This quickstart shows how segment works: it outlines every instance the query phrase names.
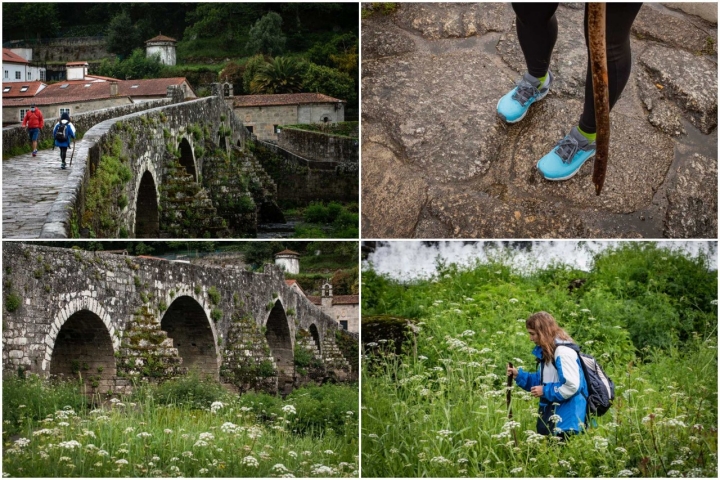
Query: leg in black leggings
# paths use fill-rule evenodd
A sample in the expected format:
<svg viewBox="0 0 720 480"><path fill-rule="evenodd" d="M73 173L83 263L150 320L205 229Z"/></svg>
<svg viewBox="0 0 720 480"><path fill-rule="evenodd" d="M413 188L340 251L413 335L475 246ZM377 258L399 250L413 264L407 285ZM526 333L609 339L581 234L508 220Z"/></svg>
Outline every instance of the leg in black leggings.
<svg viewBox="0 0 720 480"><path fill-rule="evenodd" d="M630 33L631 27L643 3L606 3L606 42L608 77L610 109L617 102L629 79L632 64L630 44ZM588 60L586 79L584 108L579 123L580 128L587 133L596 133L596 128L593 87L590 63ZM586 47L588 44L588 12L586 4L585 11L584 24Z"/></svg>
<svg viewBox="0 0 720 480"><path fill-rule="evenodd" d="M65 163L66 159L66 155L68 147L59 147L60 151L61 160L63 164Z"/></svg>
<svg viewBox="0 0 720 480"><path fill-rule="evenodd" d="M534 3L517 4L513 3L512 7L516 14L516 23L518 38L530 75L540 77L547 73L558 30L555 14L558 4ZM630 41L629 36L632 24L642 4L638 3L607 3L606 34L610 108L612 108L620 96L629 78L631 65ZM588 59L586 80L584 110L579 123L580 128L587 133L595 133L596 129L591 70L588 50ZM586 5L584 22L585 28L585 39L587 47L587 7Z"/></svg>
<svg viewBox="0 0 720 480"><path fill-rule="evenodd" d="M551 56L557 39L558 27L555 12L558 7L559 3L512 3L512 7L516 14L516 26L519 42L524 55L529 74L535 77L542 77L548 72Z"/></svg>

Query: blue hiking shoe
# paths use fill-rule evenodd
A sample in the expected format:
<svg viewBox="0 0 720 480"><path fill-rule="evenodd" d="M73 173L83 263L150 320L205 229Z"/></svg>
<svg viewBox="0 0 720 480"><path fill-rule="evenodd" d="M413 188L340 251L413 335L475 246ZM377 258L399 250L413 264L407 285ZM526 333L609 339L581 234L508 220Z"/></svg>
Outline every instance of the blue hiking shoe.
<svg viewBox="0 0 720 480"><path fill-rule="evenodd" d="M578 127L573 127L569 134L564 138L558 142L551 152L540 159L537 164L537 167L546 180L556 181L567 180L575 175L586 161L595 155L596 151L596 143L590 141L578 131Z"/></svg>
<svg viewBox="0 0 720 480"><path fill-rule="evenodd" d="M507 123L515 123L523 119L531 105L535 102L543 99L547 94L554 79L553 74L549 71L546 79L545 84L541 86L540 81L526 72L518 85L498 101L497 108L498 115Z"/></svg>

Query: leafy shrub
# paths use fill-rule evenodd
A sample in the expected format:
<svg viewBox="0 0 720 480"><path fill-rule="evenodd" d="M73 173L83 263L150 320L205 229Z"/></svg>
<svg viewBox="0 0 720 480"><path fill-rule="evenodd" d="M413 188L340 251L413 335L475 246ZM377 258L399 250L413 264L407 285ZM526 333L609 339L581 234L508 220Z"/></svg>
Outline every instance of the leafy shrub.
<svg viewBox="0 0 720 480"><path fill-rule="evenodd" d="M210 299L213 304L216 305L220 302L221 295L215 286L211 286L208 290L207 292Z"/></svg>
<svg viewBox="0 0 720 480"><path fill-rule="evenodd" d="M155 401L160 404L171 405L184 405L193 408L208 408L213 402L225 400L228 396L228 392L217 382L208 378L201 378L197 372L191 371L188 375L167 381L156 387L148 387L141 395L151 394Z"/></svg>
<svg viewBox="0 0 720 480"><path fill-rule="evenodd" d="M5 297L5 307L8 312L13 312L18 309L22 302L22 298L13 292L9 292Z"/></svg>

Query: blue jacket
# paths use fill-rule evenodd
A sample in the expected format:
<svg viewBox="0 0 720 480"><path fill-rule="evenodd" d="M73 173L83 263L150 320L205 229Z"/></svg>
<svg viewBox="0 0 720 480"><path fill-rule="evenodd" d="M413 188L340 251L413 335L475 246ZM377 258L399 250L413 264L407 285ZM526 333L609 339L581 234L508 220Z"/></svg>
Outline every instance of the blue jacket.
<svg viewBox="0 0 720 480"><path fill-rule="evenodd" d="M540 398L540 406L542 407L556 403L555 414L562 418L555 426L564 432L573 431L579 434L585 427L585 421L588 389L578 355L575 351L562 345L573 343L560 340L556 340L555 360L554 364L538 365L538 371L531 373L518 369L516 384L528 392L534 386L543 385L543 394ZM537 345L532 352L535 357L542 360L542 349Z"/></svg>
<svg viewBox="0 0 720 480"><path fill-rule="evenodd" d="M75 138L76 132L74 125L66 120L62 120L54 125L53 133L54 145L58 147L69 147L70 145L71 139ZM67 124L66 132L67 138L66 142L61 142L55 139L55 135L61 123Z"/></svg>

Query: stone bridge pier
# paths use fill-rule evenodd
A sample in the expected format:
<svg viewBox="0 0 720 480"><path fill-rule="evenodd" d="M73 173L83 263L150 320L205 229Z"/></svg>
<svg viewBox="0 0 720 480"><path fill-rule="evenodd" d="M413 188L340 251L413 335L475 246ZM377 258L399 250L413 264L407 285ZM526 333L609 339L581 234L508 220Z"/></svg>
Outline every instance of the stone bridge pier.
<svg viewBox="0 0 720 480"><path fill-rule="evenodd" d="M3 371L32 373L82 379L89 393L129 392L135 383L142 380L157 382L193 371L220 380L240 392L256 389L287 395L296 385L315 382L355 380L357 370L346 360L357 355L357 344L349 351L341 350L336 338L347 333L305 297L286 285L281 270L268 264L263 273L177 263L155 259L6 242L3 246L4 313L3 318Z"/></svg>

